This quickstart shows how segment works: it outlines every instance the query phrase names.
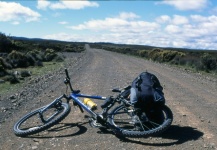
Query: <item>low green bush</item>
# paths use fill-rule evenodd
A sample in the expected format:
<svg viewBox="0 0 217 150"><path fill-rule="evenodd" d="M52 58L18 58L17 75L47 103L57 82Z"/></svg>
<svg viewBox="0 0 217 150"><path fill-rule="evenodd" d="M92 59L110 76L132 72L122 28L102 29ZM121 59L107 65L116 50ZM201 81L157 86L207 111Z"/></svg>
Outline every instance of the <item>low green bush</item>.
<svg viewBox="0 0 217 150"><path fill-rule="evenodd" d="M20 83L20 82L16 76L11 76L10 83L11 84L15 84Z"/></svg>
<svg viewBox="0 0 217 150"><path fill-rule="evenodd" d="M0 64L0 77L2 77L6 75L7 73L3 66Z"/></svg>
<svg viewBox="0 0 217 150"><path fill-rule="evenodd" d="M7 75L1 78L2 80L10 82L10 84L15 84L20 83L19 80L15 75L11 74L7 74Z"/></svg>
<svg viewBox="0 0 217 150"><path fill-rule="evenodd" d="M64 57L63 56L57 55L58 56L54 57L53 61L56 62L63 62L64 61Z"/></svg>
<svg viewBox="0 0 217 150"><path fill-rule="evenodd" d="M45 54L45 61L52 61L57 55L53 49L46 49L44 56Z"/></svg>
<svg viewBox="0 0 217 150"><path fill-rule="evenodd" d="M210 54L206 53L204 53L201 57L201 63L202 67L205 71L216 70L217 68L217 58Z"/></svg>
<svg viewBox="0 0 217 150"><path fill-rule="evenodd" d="M11 64L7 62L7 60L1 57L0 58L0 66L1 64L2 68L7 69L12 69L12 65Z"/></svg>
<svg viewBox="0 0 217 150"><path fill-rule="evenodd" d="M22 53L15 50L13 50L8 56L8 57L11 61L14 68L21 67L19 68L28 67L29 65L28 58Z"/></svg>
<svg viewBox="0 0 217 150"><path fill-rule="evenodd" d="M148 51L146 50L139 50L137 53L138 56L143 57L148 57Z"/></svg>
<svg viewBox="0 0 217 150"><path fill-rule="evenodd" d="M31 72L27 70L21 70L20 72L20 76L23 77L27 77L31 76Z"/></svg>

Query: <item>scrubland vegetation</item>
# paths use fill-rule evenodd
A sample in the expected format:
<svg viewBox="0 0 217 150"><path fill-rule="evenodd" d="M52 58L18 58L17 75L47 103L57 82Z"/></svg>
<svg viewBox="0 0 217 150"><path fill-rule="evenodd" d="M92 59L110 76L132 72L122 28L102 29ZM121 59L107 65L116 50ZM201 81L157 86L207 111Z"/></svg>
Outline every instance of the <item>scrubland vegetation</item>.
<svg viewBox="0 0 217 150"><path fill-rule="evenodd" d="M0 33L0 82L2 83L9 82L12 84L19 83L21 78L22 79L26 77L31 76L32 72L32 68L40 68L46 65L47 64L49 64L45 62L53 62L57 63L59 62L63 62L65 57L64 58L63 52L80 52L84 50L84 43L67 42L50 40L35 39L31 39L14 37L9 37L2 33Z"/></svg>
<svg viewBox="0 0 217 150"><path fill-rule="evenodd" d="M168 48L159 48L148 46L128 45L117 45L109 43L94 43L96 44L91 44L91 47L99 48L110 51L126 54L138 56L147 59L162 63L167 63L183 67L185 67L198 71L204 71L208 73L212 73L217 74L217 50L209 51L211 50L194 50L188 49Z"/></svg>

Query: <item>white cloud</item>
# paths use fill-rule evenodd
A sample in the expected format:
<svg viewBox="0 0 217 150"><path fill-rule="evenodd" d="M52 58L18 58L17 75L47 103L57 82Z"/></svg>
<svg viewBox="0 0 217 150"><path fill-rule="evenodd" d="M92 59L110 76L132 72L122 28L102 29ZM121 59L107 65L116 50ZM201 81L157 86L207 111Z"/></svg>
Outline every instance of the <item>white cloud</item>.
<svg viewBox="0 0 217 150"><path fill-rule="evenodd" d="M46 35L42 38L47 39L53 39L65 41L79 41L79 36L72 35L65 33L57 33L59 34L54 34Z"/></svg>
<svg viewBox="0 0 217 150"><path fill-rule="evenodd" d="M173 17L171 17L167 15L163 15L159 17L158 17L154 20L157 20L155 21L162 24L163 23L169 23L177 25L182 24L187 24L189 21L187 17L178 15L173 15Z"/></svg>
<svg viewBox="0 0 217 150"><path fill-rule="evenodd" d="M95 2L91 2L86 0L78 1L73 1L75 0L69 1L60 0L57 2L50 2L46 0L38 0L38 4L37 8L39 9L43 9L44 10L48 8L53 9L82 9L86 7L99 7L99 4Z"/></svg>
<svg viewBox="0 0 217 150"><path fill-rule="evenodd" d="M217 16L214 15L210 16L193 15L185 16L176 15L170 16L165 15L157 17L154 22L148 22L139 18L141 17L131 12L129 13L125 12L121 13L115 17L108 17L101 20L90 20L78 25L70 26L72 33L79 33L77 34L70 34L70 31L66 33L60 33L44 36L44 38L48 38L52 39L83 42L108 42L130 44L136 44L149 45L163 47L178 47L187 48L210 49L217 49Z"/></svg>
<svg viewBox="0 0 217 150"><path fill-rule="evenodd" d="M158 2L158 4L165 4L173 6L177 9L180 10L200 10L204 8L208 5L208 0L165 0L162 2Z"/></svg>
<svg viewBox="0 0 217 150"><path fill-rule="evenodd" d="M130 12L131 13L129 13L123 12L125 13L120 13L119 16L111 18L106 18L103 20L91 20L75 26L68 27L74 30L82 30L86 29L87 30L93 30L97 31L104 30L114 32L125 32L123 33L132 32L142 32L146 31L146 32L154 30L156 30L159 26L157 23L153 22L149 22L141 20L133 20L140 17L135 14Z"/></svg>
<svg viewBox="0 0 217 150"><path fill-rule="evenodd" d="M57 23L64 25L68 24L68 22L64 21L60 22Z"/></svg>
<svg viewBox="0 0 217 150"><path fill-rule="evenodd" d="M119 18L124 19L132 19L139 18L141 17L131 12L127 13L129 12L121 12L119 16Z"/></svg>
<svg viewBox="0 0 217 150"><path fill-rule="evenodd" d="M168 25L165 27L165 31L172 34L176 34L180 32L181 32L181 30L179 26L173 25Z"/></svg>
<svg viewBox="0 0 217 150"><path fill-rule="evenodd" d="M193 21L198 22L202 22L207 21L207 17L206 17L199 15L191 15L190 17Z"/></svg>
<svg viewBox="0 0 217 150"><path fill-rule="evenodd" d="M163 15L157 18L156 19L157 22L160 23L166 23L171 21L171 20L170 16L166 15Z"/></svg>
<svg viewBox="0 0 217 150"><path fill-rule="evenodd" d="M165 30L168 34L168 40L171 41L170 45L176 47L178 46L181 47L195 48L202 49L217 49L217 16L211 15L213 16L211 16L189 15L188 19L188 23L186 24L179 24L175 25L173 24L168 24L165 28Z"/></svg>
<svg viewBox="0 0 217 150"><path fill-rule="evenodd" d="M177 15L172 16L174 17L172 21L174 25L175 24L177 25L182 24L187 24L188 22L188 18L183 16Z"/></svg>
<svg viewBox="0 0 217 150"><path fill-rule="evenodd" d="M51 3L49 1L45 0L38 0L38 3L37 7L38 9L42 9L45 10Z"/></svg>
<svg viewBox="0 0 217 150"><path fill-rule="evenodd" d="M0 21L4 21L2 22L9 21L16 21L25 20L27 22L35 21L39 20L40 16L40 14L34 11L27 7L25 7L18 3L12 2L1 2L0 0Z"/></svg>
<svg viewBox="0 0 217 150"><path fill-rule="evenodd" d="M14 25L19 25L21 23L17 21L15 21L11 23Z"/></svg>

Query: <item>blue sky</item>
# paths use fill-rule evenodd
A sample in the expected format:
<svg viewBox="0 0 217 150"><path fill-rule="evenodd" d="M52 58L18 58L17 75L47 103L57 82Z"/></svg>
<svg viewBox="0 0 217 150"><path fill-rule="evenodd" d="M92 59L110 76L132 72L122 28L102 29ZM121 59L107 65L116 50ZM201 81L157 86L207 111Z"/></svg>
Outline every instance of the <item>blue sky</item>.
<svg viewBox="0 0 217 150"><path fill-rule="evenodd" d="M6 1L0 1L0 31L6 35L27 37L32 38L36 38L53 39L66 41L91 42L109 42L127 44L132 44L149 45L163 47L171 47L205 49L217 50L217 0L211 0L145 0L141 1L135 0L122 1L114 0L112 1L108 0L88 1L84 0L80 1L70 0L24 0L20 1L8 0Z"/></svg>

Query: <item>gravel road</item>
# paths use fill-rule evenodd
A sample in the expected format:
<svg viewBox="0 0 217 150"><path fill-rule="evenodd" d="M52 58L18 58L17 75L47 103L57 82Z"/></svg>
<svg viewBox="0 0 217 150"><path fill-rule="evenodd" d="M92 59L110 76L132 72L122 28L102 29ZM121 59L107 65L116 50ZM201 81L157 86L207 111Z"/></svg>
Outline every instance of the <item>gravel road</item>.
<svg viewBox="0 0 217 150"><path fill-rule="evenodd" d="M44 150L48 149L63 150L102 150L106 149L117 150L134 150L153 149L160 150L164 149L175 150L196 149L194 150L206 149L217 150L217 88L217 79L205 76L198 73L193 73L184 69L180 69L166 65L145 60L138 58L97 49L92 49L87 45L87 50L80 54L72 55L65 65L56 72L49 75L49 80L41 82L48 84L48 86L39 92L31 99L21 101L17 100L18 104L10 99L2 98L0 101L1 107L0 114L1 118L0 129L0 149L4 150L17 149L40 149ZM33 135L27 138L19 138L14 135L12 129L15 122L26 113L34 109L50 102L54 98L64 93L66 88L63 83L64 75L64 67L68 68L74 89L80 89L84 94L108 96L113 94L110 89L117 87L123 87L127 85L140 73L146 70L156 75L163 86L166 99L166 104L172 109L174 116L174 120L172 126L164 133L158 136L146 138L123 138L115 136L110 130L101 130L97 128L90 128L88 121L85 117L86 113L81 113L79 109L73 106L70 114L62 122L48 130L41 133ZM93 100L100 105L101 101ZM99 106L97 111L101 110Z"/></svg>

